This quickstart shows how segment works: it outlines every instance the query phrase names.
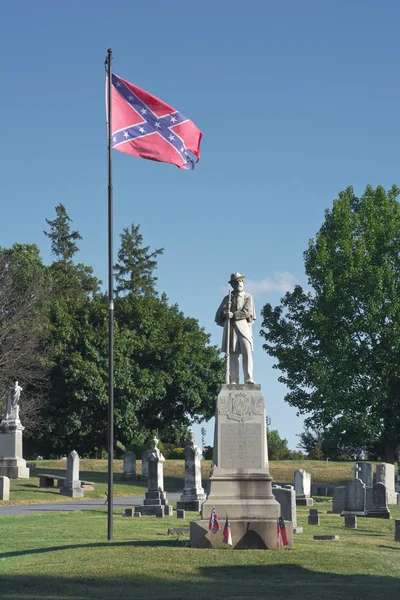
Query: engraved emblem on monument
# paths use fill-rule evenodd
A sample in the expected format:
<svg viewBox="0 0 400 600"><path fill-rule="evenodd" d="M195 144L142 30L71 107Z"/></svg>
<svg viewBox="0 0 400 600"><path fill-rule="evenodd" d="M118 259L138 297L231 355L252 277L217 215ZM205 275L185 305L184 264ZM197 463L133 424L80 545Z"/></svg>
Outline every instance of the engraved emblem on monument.
<svg viewBox="0 0 400 600"><path fill-rule="evenodd" d="M249 400L245 392L233 392L229 395L232 399L232 413L228 414L228 418L233 420L243 422L251 419L253 415L250 411Z"/></svg>

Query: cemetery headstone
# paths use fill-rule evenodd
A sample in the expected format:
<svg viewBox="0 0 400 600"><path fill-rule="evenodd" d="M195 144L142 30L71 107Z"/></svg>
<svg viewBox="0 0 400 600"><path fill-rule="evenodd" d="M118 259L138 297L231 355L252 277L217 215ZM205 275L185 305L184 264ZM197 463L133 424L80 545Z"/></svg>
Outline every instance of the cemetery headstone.
<svg viewBox="0 0 400 600"><path fill-rule="evenodd" d="M142 476L143 478L147 478L148 476L148 457L151 451L152 450L145 450L142 455Z"/></svg>
<svg viewBox="0 0 400 600"><path fill-rule="evenodd" d="M285 522L288 521L293 521L293 527L296 528L297 526L296 501L296 496L295 492L294 487L290 485L284 486L280 486L273 484L272 487L272 491L275 498L280 504L281 511L281 515Z"/></svg>
<svg viewBox="0 0 400 600"><path fill-rule="evenodd" d="M313 500L310 495L311 493L311 474L302 469L300 469L295 471L294 476L294 483L296 498L296 504L299 506L313 506Z"/></svg>
<svg viewBox="0 0 400 600"><path fill-rule="evenodd" d="M133 515L133 509L131 508L125 508L124 515L126 517L132 517Z"/></svg>
<svg viewBox="0 0 400 600"><path fill-rule="evenodd" d="M308 518L308 525L320 525L320 519L319 514L317 509L310 509L310 512Z"/></svg>
<svg viewBox="0 0 400 600"><path fill-rule="evenodd" d="M129 451L124 454L123 461L123 471L121 479L125 481L136 481L136 456L133 451Z"/></svg>
<svg viewBox="0 0 400 600"><path fill-rule="evenodd" d="M376 483L381 483L385 485L386 489L387 496L387 500L388 504L397 504L397 494L395 490L395 472L393 464L385 463L381 463L376 466Z"/></svg>
<svg viewBox="0 0 400 600"><path fill-rule="evenodd" d="M332 509L331 513L339 514L345 510L345 498L346 486L338 486L334 488L332 505Z"/></svg>
<svg viewBox="0 0 400 600"><path fill-rule="evenodd" d="M202 486L201 473L201 463L200 461L201 451L196 444L194 437L194 431L189 432L190 439L189 443L184 449L185 466L184 481L184 489L179 501L177 503L177 508L180 509L192 511L200 511L202 503L205 501L206 497Z"/></svg>
<svg viewBox="0 0 400 600"><path fill-rule="evenodd" d="M347 485L345 491L345 506L344 513L348 513L355 514L361 516L365 516L366 512L366 487L363 482L359 479L352 479Z"/></svg>
<svg viewBox="0 0 400 600"><path fill-rule="evenodd" d="M8 477L4 476L0 476L0 500L7 501L9 501L10 497L10 480Z"/></svg>
<svg viewBox="0 0 400 600"><path fill-rule="evenodd" d="M367 516L373 518L379 518L390 519L390 512L387 505L387 492L384 484L380 483L376 483L372 488L372 507L367 510Z"/></svg>
<svg viewBox="0 0 400 600"><path fill-rule="evenodd" d="M176 513L177 513L176 515L178 519L185 519L185 510L183 509L177 509Z"/></svg>
<svg viewBox="0 0 400 600"><path fill-rule="evenodd" d="M396 519L395 522L395 533L394 540L400 542L400 519Z"/></svg>
<svg viewBox="0 0 400 600"><path fill-rule="evenodd" d="M355 463L352 469L354 473L354 478L357 479L359 478L359 474L361 470L358 463Z"/></svg>
<svg viewBox="0 0 400 600"><path fill-rule="evenodd" d="M357 519L356 515L345 515L344 519L345 521L345 528L353 529L357 529Z"/></svg>
<svg viewBox="0 0 400 600"><path fill-rule="evenodd" d="M372 487L373 485L373 464L371 463L358 463L359 469L360 469L358 477L367 487Z"/></svg>
<svg viewBox="0 0 400 600"><path fill-rule="evenodd" d="M64 481L63 485L60 489L60 494L65 495L71 497L83 497L84 493L79 476L79 467L80 461L78 453L74 450L67 456L67 468L66 477Z"/></svg>

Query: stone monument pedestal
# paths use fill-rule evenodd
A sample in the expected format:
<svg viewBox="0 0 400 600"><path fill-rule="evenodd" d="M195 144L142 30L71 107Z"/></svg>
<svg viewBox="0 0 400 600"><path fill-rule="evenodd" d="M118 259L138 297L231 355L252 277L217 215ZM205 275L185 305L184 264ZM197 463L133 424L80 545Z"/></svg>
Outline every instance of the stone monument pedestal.
<svg viewBox="0 0 400 600"><path fill-rule="evenodd" d="M23 457L22 450L22 433L24 428L19 420L8 421L4 420L0 423L0 476L5 476L12 479L21 478L29 478L30 472Z"/></svg>
<svg viewBox="0 0 400 600"><path fill-rule="evenodd" d="M275 548L277 544L277 522L280 515L280 506L272 493L272 478L269 473L267 449L265 406L261 386L256 384L224 384L218 397L215 426L213 466L208 496L201 509L201 520L191 523L190 535L191 547L203 548L211 546L218 547L222 538L222 533L226 515L228 513L232 534L233 548L242 549L248 548L256 549ZM216 535L209 532L209 520L213 506L219 517L221 529ZM293 544L293 526L287 522L287 535L290 548Z"/></svg>

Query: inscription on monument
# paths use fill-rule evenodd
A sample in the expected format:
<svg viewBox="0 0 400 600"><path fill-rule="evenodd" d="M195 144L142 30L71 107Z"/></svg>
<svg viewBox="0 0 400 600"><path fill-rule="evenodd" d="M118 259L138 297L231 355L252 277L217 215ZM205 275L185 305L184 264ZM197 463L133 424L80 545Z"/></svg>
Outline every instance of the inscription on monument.
<svg viewBox="0 0 400 600"><path fill-rule="evenodd" d="M218 466L224 468L261 468L265 465L261 464L263 454L261 442L262 438L262 425L259 423L234 423L220 423L221 449L221 459Z"/></svg>

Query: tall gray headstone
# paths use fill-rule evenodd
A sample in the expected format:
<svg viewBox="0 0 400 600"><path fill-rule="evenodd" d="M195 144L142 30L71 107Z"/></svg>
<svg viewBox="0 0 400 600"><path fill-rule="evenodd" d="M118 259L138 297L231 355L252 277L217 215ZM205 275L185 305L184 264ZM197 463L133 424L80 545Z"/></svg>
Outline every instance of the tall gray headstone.
<svg viewBox="0 0 400 600"><path fill-rule="evenodd" d="M366 487L363 482L359 479L353 479L347 484L345 494L345 511L343 512L354 514L365 514L366 508Z"/></svg>
<svg viewBox="0 0 400 600"><path fill-rule="evenodd" d="M9 501L10 497L10 480L8 477L4 476L0 476L0 500L7 501Z"/></svg>
<svg viewBox="0 0 400 600"><path fill-rule="evenodd" d="M133 451L129 451L124 454L123 461L123 472L121 478L126 481L132 480L136 480L136 456Z"/></svg>
<svg viewBox="0 0 400 600"><path fill-rule="evenodd" d="M332 513L339 514L345 510L345 500L346 486L338 486L334 488L332 506Z"/></svg>
<svg viewBox="0 0 400 600"><path fill-rule="evenodd" d="M384 484L380 483L376 483L372 488L372 506L367 512L367 516L373 518L381 518L390 519L390 512L387 505L387 492Z"/></svg>
<svg viewBox="0 0 400 600"><path fill-rule="evenodd" d="M397 504L397 494L395 491L395 472L394 465L389 463L381 463L376 466L376 483L380 483L384 484L386 488L387 498L387 502L390 504Z"/></svg>
<svg viewBox="0 0 400 600"><path fill-rule="evenodd" d="M273 484L272 489L275 498L280 505L281 509L281 516L285 521L289 521L293 522L293 527L296 528L297 526L296 499L295 491L293 486L279 486Z"/></svg>
<svg viewBox="0 0 400 600"><path fill-rule="evenodd" d="M151 451L149 450L145 450L142 455L142 477L148 478L148 457Z"/></svg>
<svg viewBox="0 0 400 600"><path fill-rule="evenodd" d="M300 506L313 506L313 500L310 496L311 492L311 474L302 469L300 469L295 471L294 476L294 485L296 497L296 504Z"/></svg>
<svg viewBox="0 0 400 600"><path fill-rule="evenodd" d="M83 497L84 491L81 485L79 474L79 469L80 461L78 453L74 450L67 456L67 471L65 480L63 485L60 489L60 494L65 495L71 497Z"/></svg>
<svg viewBox="0 0 400 600"><path fill-rule="evenodd" d="M360 469L358 477L367 487L372 487L373 485L373 464L371 463L358 463L359 469Z"/></svg>
<svg viewBox="0 0 400 600"><path fill-rule="evenodd" d="M177 508L180 509L192 511L200 511L201 505L207 499L202 486L201 471L201 463L200 461L201 451L196 444L193 431L189 432L190 440L183 453L185 460L184 489L179 501L177 503Z"/></svg>

